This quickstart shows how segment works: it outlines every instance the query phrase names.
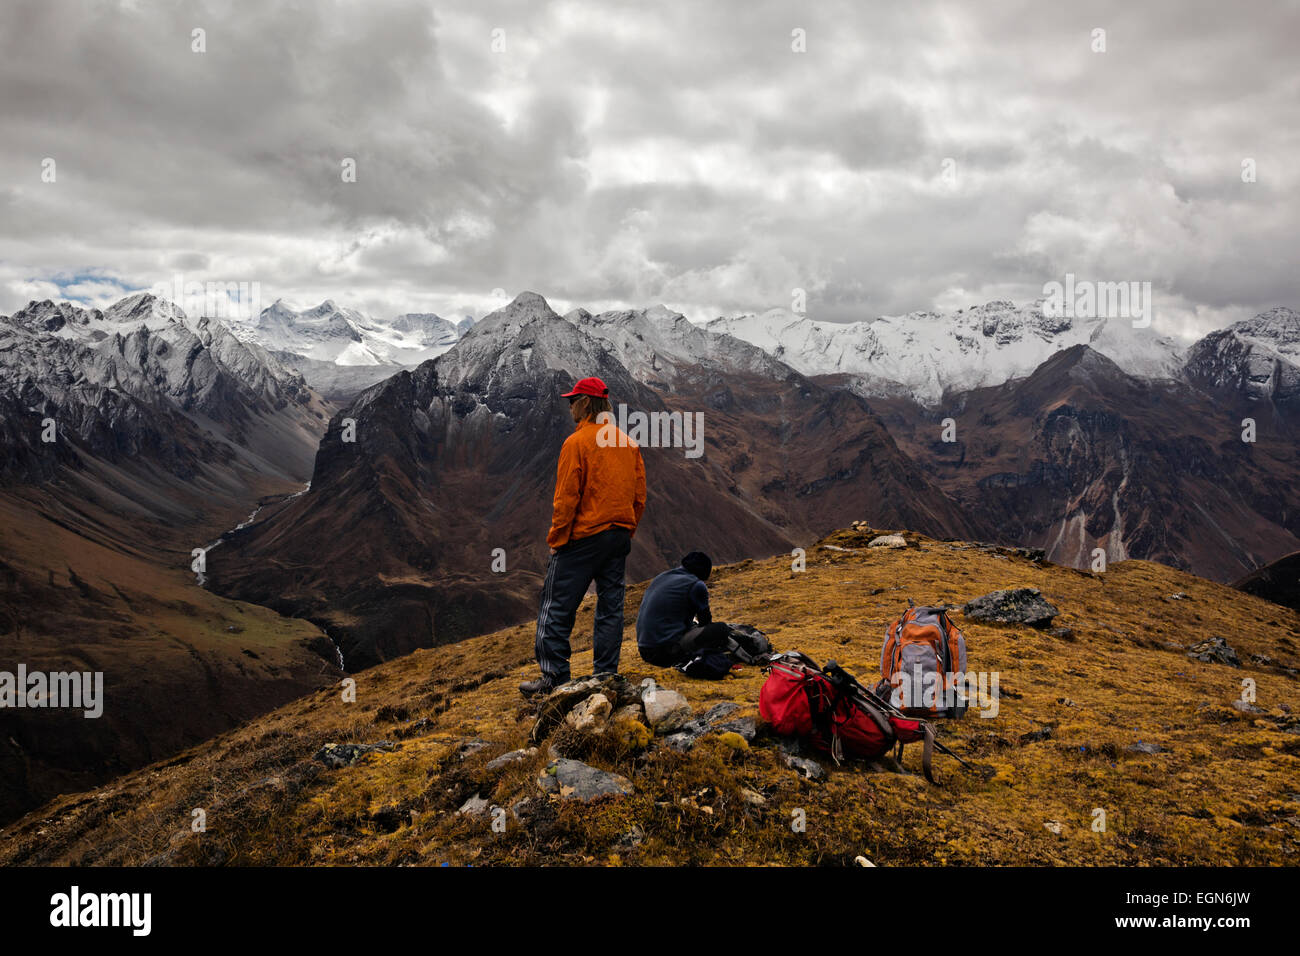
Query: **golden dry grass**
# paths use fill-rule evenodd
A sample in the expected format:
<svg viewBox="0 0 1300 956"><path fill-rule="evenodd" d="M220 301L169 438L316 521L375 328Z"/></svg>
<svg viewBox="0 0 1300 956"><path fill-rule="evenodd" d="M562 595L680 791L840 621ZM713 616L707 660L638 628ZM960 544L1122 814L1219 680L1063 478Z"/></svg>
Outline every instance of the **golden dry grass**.
<svg viewBox="0 0 1300 956"><path fill-rule="evenodd" d="M718 568L710 582L716 618L757 625L782 649L800 649L822 662L833 657L864 679L873 678L885 625L913 598L919 603L962 602L1000 587L1035 586L1062 611L1055 624L1072 629L1072 637L956 619L967 635L971 670L998 671L1002 696L997 717L943 722L940 738L968 759L992 769L988 780L959 773L953 761L936 754L943 787L930 786L917 774L918 754L906 755L907 774L876 772L858 763L832 769L826 782L805 782L779 761L774 740L761 735L749 749L706 737L689 753L562 737L556 745L634 780L635 794L585 805L544 798L534 781L547 761L545 745L534 758L489 774L489 758L526 744L533 719L515 684L533 675L531 623L415 654L357 675L357 701L344 704L337 689L317 692L164 763L129 775L95 792L61 798L0 832L0 862L11 863L466 864L848 864L861 854L879 865L900 864L1290 864L1300 858L1300 729L1289 708L1300 706L1297 651L1300 614L1158 564L1130 560L1098 576L909 534L905 550L865 549L872 532L840 531L809 550L806 571L794 574L785 555ZM721 682L699 682L640 662L631 625L644 585L630 586L622 672L635 682L646 676L683 691L698 712L719 701L735 701L754 716L763 675L752 667ZM397 749L328 771L310 757L326 741L394 741ZM528 823L507 816L505 832L453 811L476 792L503 808L527 799ZM1220 635L1242 656L1243 669L1191 661L1184 647ZM1229 705L1241 696L1243 678L1253 678L1262 715L1246 716ZM573 674L590 672L589 638L576 638ZM574 635L590 634L593 599L586 599ZM476 737L490 746L462 760L458 745ZM189 831L194 807L207 810L207 833ZM1127 749L1136 742L1158 743L1166 752L1150 756ZM1105 811L1106 832L1093 830L1096 809ZM797 811L808 821L803 833L791 828Z"/></svg>

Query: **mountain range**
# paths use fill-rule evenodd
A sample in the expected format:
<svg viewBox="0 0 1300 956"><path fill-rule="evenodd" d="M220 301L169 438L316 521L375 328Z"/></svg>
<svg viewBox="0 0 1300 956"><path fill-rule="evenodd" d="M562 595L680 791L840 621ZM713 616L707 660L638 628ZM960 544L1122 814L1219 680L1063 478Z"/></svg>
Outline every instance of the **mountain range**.
<svg viewBox="0 0 1300 956"><path fill-rule="evenodd" d="M349 398L365 387L391 375L403 367L414 367L449 350L473 323L472 316L454 322L432 313L405 313L384 323L327 299L311 309L296 310L279 299L251 321L230 321L230 330L241 340L261 347L289 367L300 372L308 383L328 399Z"/></svg>
<svg viewBox="0 0 1300 956"><path fill-rule="evenodd" d="M363 392L337 416L323 442L309 493L236 537L213 581L224 593L312 619L331 631L352 667L364 667L417 647L457 640L484 624L505 623L531 614L546 554L538 529L546 526L555 456L571 425L557 394L578 377L597 373L609 383L616 402L646 413L704 413L707 455L693 463L678 450L646 449L651 505L629 562L629 574L646 576L690 547L706 548L723 560L789 549L856 514L874 523L1043 549L1049 559L1074 567L1145 556L1226 581L1300 545L1287 491L1296 467L1289 387L1297 315L1281 309L1230 328L1182 353L1157 346L1164 358L1136 376L1100 350L1146 331L1093 322L1084 342L1056 348L1079 329L1060 319L1057 340L1045 341L1040 310L1008 310L996 303L977 311L980 339L966 348L990 367L967 371L968 378L997 383L960 392L941 380L947 412L904 395L864 397L882 364L853 366L842 352L831 373L805 374L763 348L664 308L556 315L542 297L527 292L477 324L449 353ZM1012 376L1021 355L1032 347L1048 356L1025 377ZM1241 441L1241 419L1259 419L1254 442ZM338 535L337 528L382 527L379 535ZM505 574L490 570L495 548L508 555ZM341 442L344 419L355 421L356 443ZM893 382L914 353L893 356Z"/></svg>
<svg viewBox="0 0 1300 956"><path fill-rule="evenodd" d="M526 293L476 323L413 313L382 323L329 301L300 313L279 302L248 323L189 317L168 301L135 294L101 311L44 300L0 319L0 576L5 586L4 647L31 667L93 666L104 671L116 707L76 734L38 713L0 711L0 817L68 787L101 780L189 745L349 671L527 619L536 613L557 450L572 426L561 393L586 374L605 378L617 404L644 415L703 415L704 455L690 458L681 446L644 448L651 499L628 563L629 578L647 578L695 547L724 562L790 553L851 522L1042 550L1049 560L1078 568L1147 557L1225 583L1300 548L1295 500L1300 315L1282 307L1213 332L1185 349L1127 323L1072 320L1005 303L834 327L778 311L699 324L666 307L558 315L540 295Z"/></svg>
<svg viewBox="0 0 1300 956"><path fill-rule="evenodd" d="M1125 372L1138 378L1160 380L1178 378L1185 362L1177 343L1149 328L1137 329L1127 320L1108 318L1081 319L1045 314L1041 300L1025 307L1000 300L950 313L924 311L845 324L821 322L779 308L756 314L718 318L708 323L706 328L751 342L807 375L847 375L854 388L869 396L904 397L931 408L943 402L945 395L1004 383L1028 375L1054 355L1076 345L1085 345L1115 362Z"/></svg>
<svg viewBox="0 0 1300 956"><path fill-rule="evenodd" d="M693 460L680 448L644 449L651 502L628 559L629 575L647 576L693 547L707 548L722 561L782 551L850 514L868 513L881 522L966 533L978 526L903 455L864 400L848 391L821 386L744 342L706 332L664 309L562 318L540 296L526 292L473 326L451 352L372 386L334 417L321 443L309 492L233 537L212 563L212 586L229 595L316 621L338 641L350 670L474 633L484 622L505 623L533 613L548 553L545 542L558 448L573 427L562 394L579 376L600 375L617 401L644 413L705 413L708 454ZM496 548L505 553L506 571L491 570ZM354 422L355 442L343 441L346 420Z"/></svg>

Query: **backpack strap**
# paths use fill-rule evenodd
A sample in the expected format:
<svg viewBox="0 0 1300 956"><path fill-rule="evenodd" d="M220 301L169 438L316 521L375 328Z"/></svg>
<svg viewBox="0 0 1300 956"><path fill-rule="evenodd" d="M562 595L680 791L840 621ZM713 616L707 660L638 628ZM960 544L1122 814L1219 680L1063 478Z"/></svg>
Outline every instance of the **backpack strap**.
<svg viewBox="0 0 1300 956"><path fill-rule="evenodd" d="M933 752L935 745L935 733L932 725L927 721L921 721L924 733L922 756L922 769L925 777L928 781L936 786L940 785L933 775L932 764ZM905 743L900 739L896 745L895 758L901 766Z"/></svg>
<svg viewBox="0 0 1300 956"><path fill-rule="evenodd" d="M924 724L924 738L922 758L923 774L931 784L939 785L932 774L932 759L935 737L933 726L927 720Z"/></svg>
<svg viewBox="0 0 1300 956"><path fill-rule="evenodd" d="M825 677L818 668L815 676L806 672L802 673L803 689L808 700L814 730L826 740L832 757L837 765L843 762L843 751L834 723L833 715L836 701L833 684L829 701L825 697L822 685L817 681L816 676Z"/></svg>

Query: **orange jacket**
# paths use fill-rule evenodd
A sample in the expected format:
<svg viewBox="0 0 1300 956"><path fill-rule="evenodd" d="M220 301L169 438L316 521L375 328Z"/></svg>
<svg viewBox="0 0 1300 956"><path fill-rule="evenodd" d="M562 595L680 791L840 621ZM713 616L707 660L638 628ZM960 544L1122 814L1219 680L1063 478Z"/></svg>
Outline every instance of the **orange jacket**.
<svg viewBox="0 0 1300 956"><path fill-rule="evenodd" d="M646 500L645 470L640 450L627 436L613 425L602 426L590 420L578 424L562 446L558 462L552 525L547 539L550 548L558 548L573 540L593 535L616 525L625 527L634 533L644 511ZM602 428L607 426L606 438L613 437L618 443L602 447L596 439Z"/></svg>

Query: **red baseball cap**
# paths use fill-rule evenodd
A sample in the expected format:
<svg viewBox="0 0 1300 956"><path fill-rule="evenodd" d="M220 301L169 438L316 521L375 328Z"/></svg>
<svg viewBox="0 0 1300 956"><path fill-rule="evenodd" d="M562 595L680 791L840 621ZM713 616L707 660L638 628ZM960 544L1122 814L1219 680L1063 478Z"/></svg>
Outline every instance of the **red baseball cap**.
<svg viewBox="0 0 1300 956"><path fill-rule="evenodd" d="M588 377L578 381L571 392L565 393L560 397L571 398L579 396L608 397L608 388L600 378L594 377Z"/></svg>

